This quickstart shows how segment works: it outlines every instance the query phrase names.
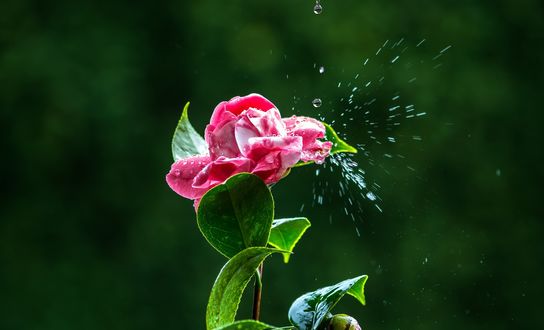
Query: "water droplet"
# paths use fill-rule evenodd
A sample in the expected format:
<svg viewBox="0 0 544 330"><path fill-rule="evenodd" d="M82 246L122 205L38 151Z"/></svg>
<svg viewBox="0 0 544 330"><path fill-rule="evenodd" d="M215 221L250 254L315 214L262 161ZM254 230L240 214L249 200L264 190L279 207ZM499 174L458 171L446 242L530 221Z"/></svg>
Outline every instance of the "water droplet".
<svg viewBox="0 0 544 330"><path fill-rule="evenodd" d="M321 106L322 104L322 100L319 98L317 98L313 100L312 103L315 108L317 108Z"/></svg>
<svg viewBox="0 0 544 330"><path fill-rule="evenodd" d="M317 0L313 10L316 15L321 14L323 8L322 7L319 1L320 0Z"/></svg>
<svg viewBox="0 0 544 330"><path fill-rule="evenodd" d="M320 66L319 71L320 74L323 74L325 72L325 68L322 66Z"/></svg>
<svg viewBox="0 0 544 330"><path fill-rule="evenodd" d="M367 198L372 201L376 200L376 195L372 192L368 192L366 195Z"/></svg>

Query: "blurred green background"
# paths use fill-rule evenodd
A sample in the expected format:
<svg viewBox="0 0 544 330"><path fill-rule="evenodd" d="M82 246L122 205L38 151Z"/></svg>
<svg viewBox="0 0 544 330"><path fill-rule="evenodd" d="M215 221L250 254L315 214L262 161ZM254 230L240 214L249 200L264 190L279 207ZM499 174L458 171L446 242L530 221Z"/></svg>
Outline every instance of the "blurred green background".
<svg viewBox="0 0 544 330"><path fill-rule="evenodd" d="M202 132L216 103L233 97L259 91L273 101L283 114L322 115L353 144L363 144L368 153L355 158L371 183L378 183L381 212L367 200L359 197L360 208L349 208L356 221L345 215L346 200L330 189L323 206L315 205L312 188L329 182L332 187L342 180L339 170L315 178L316 167L300 168L274 188L278 217L307 215L313 224L287 266L276 255L267 262L264 278L263 320L276 325L285 325L288 306L299 294L363 273L369 274L366 308L347 298L335 309L357 317L365 329L542 329L541 299L543 295L542 214L542 109L544 5L538 0L443 1L323 1L323 14L314 16L312 0L240 1L47 1L3 0L0 5L0 107L2 130L0 237L0 329L203 329L206 303L211 285L225 260L209 247L198 231L191 203L169 190L163 179L171 164L170 139L184 102L191 101L190 115L196 129ZM394 96L428 114L387 127L388 106ZM345 102L359 72L358 84L374 82L349 105ZM370 115L363 116L366 107L343 116L344 110L374 98ZM313 97L322 97L324 105L316 110L310 105ZM249 316L248 302L244 301L239 317ZM316 72L320 64L326 68L324 75ZM448 45L452 48L435 58ZM351 185L351 195L360 193Z"/></svg>

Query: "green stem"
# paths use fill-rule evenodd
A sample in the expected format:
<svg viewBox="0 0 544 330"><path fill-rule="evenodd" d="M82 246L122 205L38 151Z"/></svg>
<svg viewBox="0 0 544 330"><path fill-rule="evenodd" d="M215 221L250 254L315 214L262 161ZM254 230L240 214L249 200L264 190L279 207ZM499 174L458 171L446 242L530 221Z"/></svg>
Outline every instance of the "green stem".
<svg viewBox="0 0 544 330"><path fill-rule="evenodd" d="M261 301L262 291L262 280L263 268L263 264L262 262L257 271L254 291L253 310L253 319L257 321L259 320L260 316Z"/></svg>

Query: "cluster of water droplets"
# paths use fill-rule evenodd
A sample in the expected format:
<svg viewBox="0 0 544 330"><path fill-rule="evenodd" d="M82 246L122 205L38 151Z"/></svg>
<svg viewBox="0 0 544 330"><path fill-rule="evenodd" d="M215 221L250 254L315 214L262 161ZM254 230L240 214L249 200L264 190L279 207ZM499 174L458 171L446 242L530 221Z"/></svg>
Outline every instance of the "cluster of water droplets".
<svg viewBox="0 0 544 330"><path fill-rule="evenodd" d="M429 60L420 59L417 63L403 62L403 56L410 49L403 37L395 42L386 41L377 50L373 56L361 59L361 70L347 80L335 83L335 87L342 90L340 100L327 103L341 108L320 107L325 103L318 97L312 101L313 108L319 108L318 118L336 128L341 137L358 149L358 154L336 154L330 157L329 161L316 170L315 175L312 206L324 205L338 198L343 201L343 212L354 222L357 235L361 235L357 226L362 219L364 204L372 204L378 212L383 212L379 184L368 179L364 168L377 167L390 175L386 162L391 161L404 163L406 168L411 171L417 171L407 161L407 157L401 154L389 151L388 145L403 142L424 140L420 135L403 135L397 131L400 126L427 115L427 111L419 111L409 97L403 98L400 92L394 90L386 100L382 89L389 79L388 73L400 69L407 70L405 84L414 84L418 76L412 68L423 65L430 66L433 70L439 68L442 64L439 60L452 46L445 47ZM366 138L358 143L354 143L345 132L364 132ZM378 75L368 72L367 68L374 61L379 64ZM341 180L330 180L322 174L328 171L333 175L340 172ZM325 74L325 67L314 65L320 75ZM416 49L425 43L425 38L416 44ZM328 217L332 222L332 214Z"/></svg>

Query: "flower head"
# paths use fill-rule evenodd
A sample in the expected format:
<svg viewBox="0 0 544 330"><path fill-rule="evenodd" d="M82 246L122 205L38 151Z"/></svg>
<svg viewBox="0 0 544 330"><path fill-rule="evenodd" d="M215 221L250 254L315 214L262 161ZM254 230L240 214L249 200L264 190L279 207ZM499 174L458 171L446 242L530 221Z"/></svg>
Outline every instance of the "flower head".
<svg viewBox="0 0 544 330"><path fill-rule="evenodd" d="M322 163L329 154L332 146L331 142L319 140L325 137L325 126L314 118L295 116L282 119L279 111L274 104L259 94L251 94L243 97L236 97L217 105L205 130L205 140L208 147L208 153L204 155L196 155L179 160L174 163L166 177L167 183L176 193L197 203L204 193L215 186L224 182L231 176L243 172L253 173L261 178L265 183L270 184L277 182L288 173L289 169L300 161Z"/></svg>

